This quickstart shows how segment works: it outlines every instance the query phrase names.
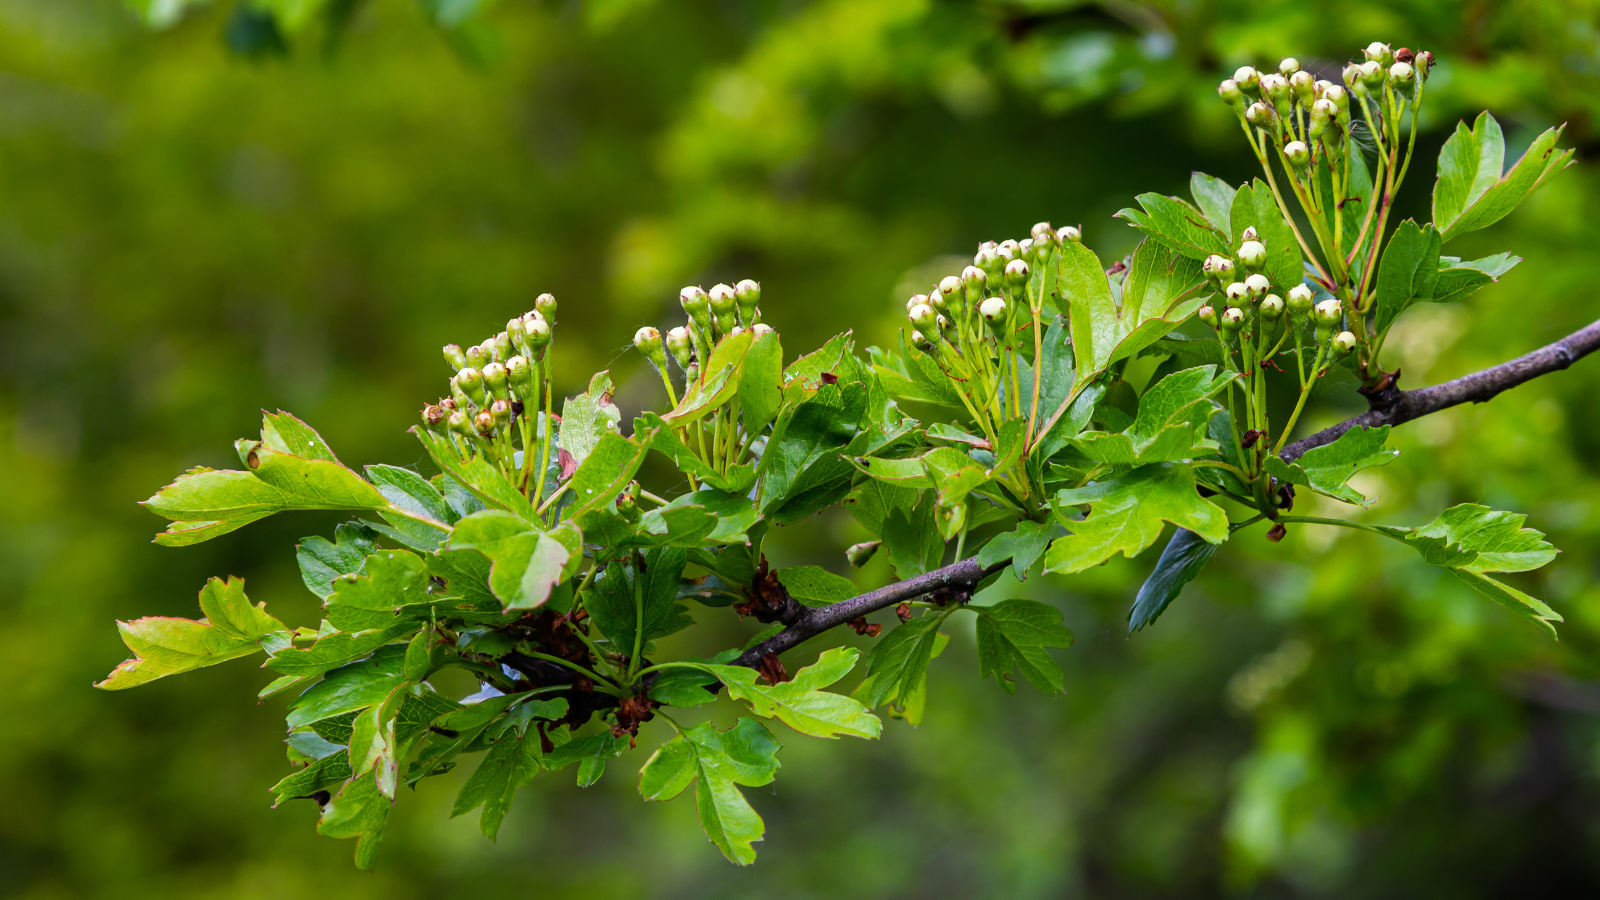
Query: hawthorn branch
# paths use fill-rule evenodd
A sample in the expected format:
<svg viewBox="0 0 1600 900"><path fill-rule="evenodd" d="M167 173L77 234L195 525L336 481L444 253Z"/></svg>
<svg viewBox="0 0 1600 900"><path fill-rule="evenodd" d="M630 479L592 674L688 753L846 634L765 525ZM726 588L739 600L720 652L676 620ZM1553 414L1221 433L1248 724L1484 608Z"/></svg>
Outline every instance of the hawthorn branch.
<svg viewBox="0 0 1600 900"><path fill-rule="evenodd" d="M1279 455L1292 462L1309 450L1332 443L1353 427L1375 427L1401 424L1463 403L1488 401L1502 392L1543 375L1566 369L1578 360L1600 348L1600 319L1584 328L1550 344L1515 359L1438 385L1411 391L1403 391L1392 385L1370 396L1368 411L1290 444Z"/></svg>
<svg viewBox="0 0 1600 900"><path fill-rule="evenodd" d="M1487 401L1501 393L1540 376L1564 369L1600 348L1600 319L1578 331L1516 359L1434 386L1405 392L1392 385L1368 398L1372 409L1288 445L1280 455L1291 462L1311 449L1330 444L1354 426L1371 427L1401 424L1463 403ZM975 556L828 606L815 608L796 607L796 612L784 619L786 629L743 653L733 663L757 669L767 655L781 653L815 636L858 617L947 587L974 588L982 579L1005 567L1009 560L984 568Z"/></svg>
<svg viewBox="0 0 1600 900"><path fill-rule="evenodd" d="M785 630L746 651L733 664L756 668L767 655L780 653L826 631L869 613L945 588L962 588L970 591L985 577L1005 567L1010 561L1004 561L985 568L975 556L908 579L823 607L797 607L797 612L787 621Z"/></svg>

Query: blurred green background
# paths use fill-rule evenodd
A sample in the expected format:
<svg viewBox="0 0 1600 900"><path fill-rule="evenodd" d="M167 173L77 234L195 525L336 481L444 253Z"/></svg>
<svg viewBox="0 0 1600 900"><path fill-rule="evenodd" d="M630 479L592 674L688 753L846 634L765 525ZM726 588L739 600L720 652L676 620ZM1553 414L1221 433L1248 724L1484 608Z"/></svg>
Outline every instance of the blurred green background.
<svg viewBox="0 0 1600 900"><path fill-rule="evenodd" d="M1107 258L1131 250L1136 234L1109 216L1145 190L1181 193L1193 168L1238 181L1250 175L1236 125L1213 91L1223 72L1293 53L1309 66L1336 66L1374 38L1437 53L1422 159L1400 202L1405 214L1426 214L1436 149L1458 118L1491 107L1516 147L1562 120L1581 162L1504 223L1458 242L1466 258L1512 249L1527 262L1465 305L1412 312L1390 343L1414 388L1531 350L1595 318L1600 244L1600 4L1589 2L1176 0L1162 3L719 0L262 2L258 8L164 0L0 1L0 820L0 896L36 898L543 897L1571 897L1600 890L1600 517L1600 360L1399 430L1400 460L1365 476L1374 519L1415 525L1464 500L1527 512L1565 553L1523 582L1568 618L1557 644L1395 545L1311 526L1276 545L1242 535L1153 629L1125 638L1125 611L1154 554L1075 577L994 588L1059 604L1077 637L1061 699L979 683L967 631L933 667L929 713L920 730L891 722L882 742L821 742L786 733L777 786L748 792L769 826L758 863L737 870L704 841L689 803L642 804L633 778L656 734L585 792L564 772L523 791L496 845L479 837L475 817L449 820L450 778L401 798L374 876L353 869L350 844L315 837L313 803L270 809L266 788L285 773L281 700L253 702L269 675L242 661L118 695L88 687L126 656L112 622L147 614L192 615L205 576L233 573L291 625L315 624L316 600L300 585L291 544L337 519L286 515L186 551L151 546L159 521L134 505L188 466L230 464L230 441L259 428L258 408L289 408L319 428L347 462L417 463L421 452L404 430L445 381L440 344L478 340L547 289L562 300L556 358L569 393L609 366L627 415L656 397L625 345L639 324L674 324L677 287L754 276L791 355L848 326L867 343L891 339L908 285L990 238L1021 237L1035 220L1083 224L1087 242ZM848 517L831 514L782 532L772 554L845 571L841 548L858 538ZM725 611L697 610L730 645L752 630ZM1331 385L1320 426L1359 406L1348 386Z"/></svg>

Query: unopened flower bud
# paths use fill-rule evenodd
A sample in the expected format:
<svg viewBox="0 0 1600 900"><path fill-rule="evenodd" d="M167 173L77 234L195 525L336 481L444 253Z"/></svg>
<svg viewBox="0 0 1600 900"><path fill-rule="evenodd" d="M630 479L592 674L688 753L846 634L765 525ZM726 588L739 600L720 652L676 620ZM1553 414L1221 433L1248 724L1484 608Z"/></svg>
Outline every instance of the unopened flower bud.
<svg viewBox="0 0 1600 900"><path fill-rule="evenodd" d="M449 344L444 346L443 351L443 355L447 362L454 370L458 371L468 365L464 352L460 346L455 344Z"/></svg>
<svg viewBox="0 0 1600 900"><path fill-rule="evenodd" d="M914 347L927 354L932 355L935 349L931 341L919 330L912 329L909 339Z"/></svg>
<svg viewBox="0 0 1600 900"><path fill-rule="evenodd" d="M1316 79L1311 73L1304 71L1298 71L1289 76L1290 87L1295 97L1301 104L1308 105L1314 100Z"/></svg>
<svg viewBox="0 0 1600 900"><path fill-rule="evenodd" d="M448 411L440 406L429 403L422 411L422 419L426 428L433 430L440 428L448 418Z"/></svg>
<svg viewBox="0 0 1600 900"><path fill-rule="evenodd" d="M1287 98L1290 91L1288 80L1282 75L1276 74L1270 74L1260 77L1260 87L1263 94L1275 102Z"/></svg>
<svg viewBox="0 0 1600 900"><path fill-rule="evenodd" d="M1004 263L999 257L997 247L986 245L980 248L974 259L974 265L982 271L991 276L999 273L1003 267Z"/></svg>
<svg viewBox="0 0 1600 900"><path fill-rule="evenodd" d="M1384 82L1386 73L1385 66L1376 60L1370 60L1360 65L1360 79L1369 89L1381 87Z"/></svg>
<svg viewBox="0 0 1600 900"><path fill-rule="evenodd" d="M999 259L1006 263L1016 260L1021 258L1021 252L1020 245L1018 241L1008 239L997 245L996 252Z"/></svg>
<svg viewBox="0 0 1600 900"><path fill-rule="evenodd" d="M455 410L450 413L447 419L447 427L452 431L463 435L467 435L471 434L471 417L465 412L461 410Z"/></svg>
<svg viewBox="0 0 1600 900"><path fill-rule="evenodd" d="M1025 285L1029 277L1029 266L1025 261L1018 259L1007 264L1005 271L1006 282L1015 289Z"/></svg>
<svg viewBox="0 0 1600 900"><path fill-rule="evenodd" d="M520 315L507 321L505 332L510 338L514 352L526 354L530 348L527 341L526 332L526 322Z"/></svg>
<svg viewBox="0 0 1600 900"><path fill-rule="evenodd" d="M470 399L476 404L480 406L486 405L487 400L482 373L478 370L469 366L458 372L453 381L463 392Z"/></svg>
<svg viewBox="0 0 1600 900"><path fill-rule="evenodd" d="M940 333L948 338L950 335L953 325L943 314L936 316L936 324Z"/></svg>
<svg viewBox="0 0 1600 900"><path fill-rule="evenodd" d="M1217 310L1213 307L1209 305L1202 305L1197 312L1198 318L1203 322L1213 328L1219 327L1219 316Z"/></svg>
<svg viewBox="0 0 1600 900"><path fill-rule="evenodd" d="M1295 168L1303 168L1310 163L1310 152L1308 147L1304 142L1296 140L1290 142L1284 146L1285 157Z"/></svg>
<svg viewBox="0 0 1600 900"><path fill-rule="evenodd" d="M496 425L503 425L509 422L511 415L511 406L509 401L505 399L497 399L490 406L488 410Z"/></svg>
<svg viewBox="0 0 1600 900"><path fill-rule="evenodd" d="M1284 300L1276 294L1269 294L1263 298L1259 307L1261 315L1268 320L1275 320L1281 316L1285 308Z"/></svg>
<svg viewBox="0 0 1600 900"><path fill-rule="evenodd" d="M1082 238L1081 229L1078 227L1069 225L1059 228L1056 233L1059 241L1064 245L1070 243L1081 243Z"/></svg>
<svg viewBox="0 0 1600 900"><path fill-rule="evenodd" d="M1335 359L1340 359L1350 354L1355 349L1357 342L1356 337L1351 331L1343 331L1334 336L1330 349Z"/></svg>
<svg viewBox="0 0 1600 900"><path fill-rule="evenodd" d="M1314 96L1319 99L1324 96L1325 92L1334 86L1333 82L1323 79L1319 79L1314 82L1313 89Z"/></svg>
<svg viewBox="0 0 1600 900"><path fill-rule="evenodd" d="M473 345L465 350L464 355L466 362L466 367L475 368L480 368L492 360L492 356L480 345Z"/></svg>
<svg viewBox="0 0 1600 900"><path fill-rule="evenodd" d="M1218 96L1226 103L1236 109L1241 109L1245 102L1245 96L1235 79L1225 79L1218 85Z"/></svg>
<svg viewBox="0 0 1600 900"><path fill-rule="evenodd" d="M1231 337L1240 331L1245 321L1245 315L1242 309L1235 307L1228 307L1221 315L1219 321L1219 327L1225 336Z"/></svg>
<svg viewBox="0 0 1600 900"><path fill-rule="evenodd" d="M990 297L982 302L979 308L980 315L989 322L1002 321L1005 317L1007 309L1006 301L1000 297Z"/></svg>
<svg viewBox="0 0 1600 900"><path fill-rule="evenodd" d="M525 320L525 328L529 345L536 355L540 355L540 350L551 342L551 328L547 319L540 317L530 320Z"/></svg>
<svg viewBox="0 0 1600 900"><path fill-rule="evenodd" d="M1361 74L1361 67L1359 63L1350 62L1345 65L1341 72L1341 78L1346 86L1352 88L1359 82Z"/></svg>
<svg viewBox="0 0 1600 900"><path fill-rule="evenodd" d="M1220 285L1231 279L1235 271L1235 263L1227 257L1214 254L1206 259L1202 265L1203 272L1215 283Z"/></svg>
<svg viewBox="0 0 1600 900"><path fill-rule="evenodd" d="M472 420L473 428L480 436L487 437L494 432L496 425L495 419L492 413L486 409L478 413Z"/></svg>
<svg viewBox="0 0 1600 900"><path fill-rule="evenodd" d="M556 298L551 293L542 293L535 299L535 311L548 322L553 324L556 320L557 304Z"/></svg>
<svg viewBox="0 0 1600 900"><path fill-rule="evenodd" d="M685 368L684 376L687 383L692 383L698 380L700 372L700 365L698 360L691 362L689 366Z"/></svg>
<svg viewBox="0 0 1600 900"><path fill-rule="evenodd" d="M1292 57L1288 57L1281 60L1278 67L1278 72L1282 75L1286 77L1290 76L1301 71L1301 65L1297 59Z"/></svg>
<svg viewBox="0 0 1600 900"><path fill-rule="evenodd" d="M914 294L906 303L906 309L908 313L918 305L930 304L928 295L924 294Z"/></svg>
<svg viewBox="0 0 1600 900"><path fill-rule="evenodd" d="M532 365L527 356L515 355L508 359L505 365L507 380L514 391L521 395L531 386L533 374Z"/></svg>
<svg viewBox="0 0 1600 900"><path fill-rule="evenodd" d="M851 545L845 552L848 561L852 566L859 568L865 565L875 554L881 545L881 541L874 540Z"/></svg>
<svg viewBox="0 0 1600 900"><path fill-rule="evenodd" d="M1258 233L1254 226L1247 226L1240 236L1240 241L1255 241L1259 240Z"/></svg>
<svg viewBox="0 0 1600 900"><path fill-rule="evenodd" d="M693 352L692 339L687 328L682 325L669 330L665 339L666 344L680 368L686 369L691 361Z"/></svg>
<svg viewBox="0 0 1600 900"><path fill-rule="evenodd" d="M1249 290L1245 284L1241 282L1233 282L1227 286L1224 292L1226 299L1230 306L1240 305L1248 301L1250 295Z"/></svg>
<svg viewBox="0 0 1600 900"><path fill-rule="evenodd" d="M1266 249L1263 244L1252 238L1247 238L1241 244L1236 254L1238 263L1251 271L1258 270L1266 261Z"/></svg>
<svg viewBox="0 0 1600 900"><path fill-rule="evenodd" d="M683 288L680 292L680 305L686 314L697 323L709 318L710 308L709 298L704 290L698 286L691 285Z"/></svg>
<svg viewBox="0 0 1600 900"><path fill-rule="evenodd" d="M1339 300L1331 298L1315 304L1314 313L1314 321L1321 326L1330 327L1339 325L1342 321L1342 305Z"/></svg>
<svg viewBox="0 0 1600 900"><path fill-rule="evenodd" d="M935 308L935 312L944 313L948 311L948 303L944 294L937 286L927 296L927 304Z"/></svg>
<svg viewBox="0 0 1600 900"><path fill-rule="evenodd" d="M735 291L732 286L725 284L716 284L709 293L709 303L713 315L720 319L736 311Z"/></svg>
<svg viewBox="0 0 1600 900"><path fill-rule="evenodd" d="M930 304L922 303L913 307L909 312L908 317L914 327L925 334L933 333L936 327L936 321L937 313Z"/></svg>
<svg viewBox="0 0 1600 900"><path fill-rule="evenodd" d="M1245 114L1246 121L1257 127L1267 127L1271 122L1275 114L1272 107L1263 101L1256 101L1247 108Z"/></svg>
<svg viewBox="0 0 1600 900"><path fill-rule="evenodd" d="M736 311L729 310L724 312L715 314L715 321L717 333L724 336L729 335L738 324Z"/></svg>
<svg viewBox="0 0 1600 900"><path fill-rule="evenodd" d="M741 325L734 324L727 332L727 337L736 337L747 330Z"/></svg>
<svg viewBox="0 0 1600 900"><path fill-rule="evenodd" d="M1402 85L1410 84L1414 80L1415 74L1413 67L1409 64L1404 62L1395 62L1389 69L1390 78L1396 83Z"/></svg>
<svg viewBox="0 0 1600 900"><path fill-rule="evenodd" d="M1042 238L1048 239L1054 236L1054 229L1050 223L1046 221L1042 221L1035 224L1030 230L1031 237L1036 241Z"/></svg>
<svg viewBox="0 0 1600 900"><path fill-rule="evenodd" d="M1422 51L1417 54L1413 63L1417 71L1418 76L1423 80L1426 80L1432 67L1435 65L1435 56L1429 51Z"/></svg>
<svg viewBox="0 0 1600 900"><path fill-rule="evenodd" d="M1394 56L1389 44L1377 41L1373 41L1363 52L1366 60L1378 62L1382 66L1389 66L1394 60Z"/></svg>
<svg viewBox="0 0 1600 900"><path fill-rule="evenodd" d="M761 288L759 283L750 279L744 279L735 284L735 296L738 307L740 319L747 325L755 325L757 309L761 294Z"/></svg>
<svg viewBox="0 0 1600 900"><path fill-rule="evenodd" d="M775 331L771 326L764 323L757 323L751 327L749 331L754 335L754 339L758 340L765 335Z"/></svg>
<svg viewBox="0 0 1600 900"><path fill-rule="evenodd" d="M1019 241L1019 259L1030 261L1036 259L1035 246L1035 241L1031 238L1027 238Z"/></svg>
<svg viewBox="0 0 1600 900"><path fill-rule="evenodd" d="M509 398L508 378L507 371L503 363L497 362L491 362L482 369L483 382L486 388L493 397L502 399Z"/></svg>
<svg viewBox="0 0 1600 900"><path fill-rule="evenodd" d="M634 483L630 488L618 496L615 502L616 511L624 521L633 522L639 518L640 512L637 506L635 493L638 483Z"/></svg>
<svg viewBox="0 0 1600 900"><path fill-rule="evenodd" d="M657 328L646 326L638 329L635 334L633 340L634 346L659 369L664 370L666 365L666 355L662 336Z"/></svg>
<svg viewBox="0 0 1600 900"><path fill-rule="evenodd" d="M983 270L976 266L967 266L962 270L961 281L964 289L966 304L970 307L975 307L977 303L981 302L987 283L987 276Z"/></svg>
<svg viewBox="0 0 1600 900"><path fill-rule="evenodd" d="M1253 94L1259 89L1261 77L1259 73L1253 66L1243 66L1236 70L1232 79L1242 91Z"/></svg>
<svg viewBox="0 0 1600 900"><path fill-rule="evenodd" d="M1313 106L1307 134L1313 139L1317 139L1326 133L1328 126L1337 116L1337 108L1329 99L1318 99Z"/></svg>
<svg viewBox="0 0 1600 900"><path fill-rule="evenodd" d="M941 279L938 285L938 290L948 299L946 300L959 296L963 290L962 278L952 275Z"/></svg>
<svg viewBox="0 0 1600 900"><path fill-rule="evenodd" d="M1312 290L1303 283L1296 285L1289 290L1286 305L1290 312L1298 318L1303 316L1312 309L1314 296Z"/></svg>
<svg viewBox="0 0 1600 900"><path fill-rule="evenodd" d="M1264 297L1270 288L1270 281L1266 276L1260 273L1255 273L1246 278L1245 285L1250 296L1254 301Z"/></svg>

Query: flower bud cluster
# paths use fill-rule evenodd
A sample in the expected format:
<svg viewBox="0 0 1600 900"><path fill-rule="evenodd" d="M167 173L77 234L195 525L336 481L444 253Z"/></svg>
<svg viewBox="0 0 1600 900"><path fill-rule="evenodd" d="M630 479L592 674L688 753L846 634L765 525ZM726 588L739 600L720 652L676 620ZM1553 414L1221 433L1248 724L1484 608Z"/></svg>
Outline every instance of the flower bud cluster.
<svg viewBox="0 0 1600 900"><path fill-rule="evenodd" d="M744 279L733 285L717 284L709 292L697 285L686 286L679 292L679 303L687 318L685 324L669 329L664 336L658 329L648 326L638 329L634 337L634 345L651 363L668 383L668 355L691 382L697 379L700 369L698 364L721 339L751 330L758 336L771 331L771 327L762 323L759 307L762 286L754 280Z"/></svg>
<svg viewBox="0 0 1600 900"><path fill-rule="evenodd" d="M424 426L437 433L452 432L464 438L502 439L525 407L537 406L541 386L548 378L547 354L552 340L557 303L553 295L546 293L536 299L533 310L508 321L504 330L467 349L451 343L443 348L444 359L456 371L449 383L449 395L424 408L422 415Z"/></svg>

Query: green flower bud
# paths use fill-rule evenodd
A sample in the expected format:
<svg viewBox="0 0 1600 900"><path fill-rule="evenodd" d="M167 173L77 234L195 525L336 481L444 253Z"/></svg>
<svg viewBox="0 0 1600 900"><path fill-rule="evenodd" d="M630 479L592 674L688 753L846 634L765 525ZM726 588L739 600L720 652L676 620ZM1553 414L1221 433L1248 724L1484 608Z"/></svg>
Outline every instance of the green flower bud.
<svg viewBox="0 0 1600 900"><path fill-rule="evenodd" d="M719 334L726 336L738 325L736 312L730 310L715 316L716 329Z"/></svg>
<svg viewBox="0 0 1600 900"><path fill-rule="evenodd" d="M845 551L848 562L854 567L859 568L865 565L875 554L881 545L882 541L869 541L851 545Z"/></svg>
<svg viewBox="0 0 1600 900"><path fill-rule="evenodd" d="M1324 98L1316 101L1312 106L1311 116L1308 128L1308 134L1313 139L1319 139L1326 133L1330 123L1337 117L1338 110L1331 100Z"/></svg>
<svg viewBox="0 0 1600 900"><path fill-rule="evenodd" d="M1218 86L1218 96L1226 103L1237 110L1242 109L1245 103L1245 96L1235 79L1225 79Z"/></svg>
<svg viewBox="0 0 1600 900"><path fill-rule="evenodd" d="M516 353L527 354L531 349L527 343L526 322L521 316L508 320L505 330Z"/></svg>
<svg viewBox="0 0 1600 900"><path fill-rule="evenodd" d="M687 327L679 326L669 330L665 338L666 345L681 369L686 369L691 361L693 354L692 340Z"/></svg>
<svg viewBox="0 0 1600 900"><path fill-rule="evenodd" d="M535 299L535 311L548 322L553 324L556 320L557 304L556 298L551 293L542 293Z"/></svg>
<svg viewBox="0 0 1600 900"><path fill-rule="evenodd" d="M1270 126L1276 114L1273 108L1264 101L1257 101L1249 106L1245 112L1246 121L1253 126L1264 128Z"/></svg>
<svg viewBox="0 0 1600 900"><path fill-rule="evenodd" d="M453 381L473 403L479 406L486 406L487 400L482 373L477 369L469 367L458 372Z"/></svg>
<svg viewBox="0 0 1600 900"><path fill-rule="evenodd" d="M464 352L460 346L455 344L449 344L444 346L443 351L443 355L447 362L454 370L458 371L468 365Z"/></svg>
<svg viewBox="0 0 1600 900"><path fill-rule="evenodd" d="M1235 271L1235 263L1227 257L1214 254L1206 259L1202 265L1203 272L1215 284L1220 285L1231 279Z"/></svg>
<svg viewBox="0 0 1600 900"><path fill-rule="evenodd" d="M709 320L710 307L709 298L704 290L698 286L686 286L680 292L680 303L685 313L696 323L700 323L704 320Z"/></svg>
<svg viewBox="0 0 1600 900"><path fill-rule="evenodd" d="M1018 259L1007 264L1005 271L1006 282L1013 288L1019 288L1027 283L1029 276L1029 266L1025 261Z"/></svg>
<svg viewBox="0 0 1600 900"><path fill-rule="evenodd" d="M630 484L630 489L619 495L615 502L616 511L623 520L631 523L637 521L640 515L640 511L637 506L635 494L637 483Z"/></svg>
<svg viewBox="0 0 1600 900"><path fill-rule="evenodd" d="M1268 294L1262 301L1259 308L1262 316L1268 320L1275 320L1281 316L1285 308L1284 300L1276 294Z"/></svg>
<svg viewBox="0 0 1600 900"><path fill-rule="evenodd" d="M474 430L479 436L487 437L493 434L496 424L493 414L487 410L479 412L472 420Z"/></svg>
<svg viewBox="0 0 1600 900"><path fill-rule="evenodd" d="M1298 60L1292 57L1288 57L1281 60L1278 67L1278 72L1283 76L1288 77L1301 71L1301 65Z"/></svg>
<svg viewBox="0 0 1600 900"><path fill-rule="evenodd" d="M1366 61L1374 61L1385 67L1391 64L1394 60L1394 55L1389 45L1383 42L1373 41L1363 52Z"/></svg>
<svg viewBox="0 0 1600 900"><path fill-rule="evenodd" d="M1317 325L1327 327L1333 327L1342 323L1342 305L1339 300L1331 298L1314 305L1314 319Z"/></svg>
<svg viewBox="0 0 1600 900"><path fill-rule="evenodd" d="M502 332L492 339L492 354L495 361L502 363L518 351L513 346L508 333Z"/></svg>
<svg viewBox="0 0 1600 900"><path fill-rule="evenodd" d="M505 365L507 380L513 391L523 400L529 400L533 379L533 367L528 357L521 355L515 355L508 359Z"/></svg>
<svg viewBox="0 0 1600 900"><path fill-rule="evenodd" d="M1260 86L1261 77L1258 71L1252 66L1243 66L1236 70L1232 79L1238 88L1248 94L1255 94Z"/></svg>
<svg viewBox="0 0 1600 900"><path fill-rule="evenodd" d="M511 417L511 406L509 401L505 399L497 399L490 406L488 411L492 417L497 426L502 426L508 423Z"/></svg>
<svg viewBox="0 0 1600 900"><path fill-rule="evenodd" d="M501 399L509 399L508 375L505 365L499 362L491 362L483 368L481 373L485 387L493 397Z"/></svg>
<svg viewBox="0 0 1600 900"><path fill-rule="evenodd" d="M1312 309L1314 294L1309 287L1302 283L1294 286L1289 290L1286 305L1289 311L1299 319Z"/></svg>
<svg viewBox="0 0 1600 900"><path fill-rule="evenodd" d="M1412 83L1415 77L1415 70L1410 64L1403 62L1395 62L1389 68L1389 76L1396 83L1402 85L1408 85Z"/></svg>
<svg viewBox="0 0 1600 900"><path fill-rule="evenodd" d="M1019 259L1027 261L1036 259L1035 244L1033 238L1027 238L1019 242Z"/></svg>
<svg viewBox="0 0 1600 900"><path fill-rule="evenodd" d="M440 406L429 403L422 411L422 419L426 428L431 431L436 430L443 426L448 417L448 411Z"/></svg>
<svg viewBox="0 0 1600 900"><path fill-rule="evenodd" d="M1241 244L1235 255L1238 263L1248 270L1254 271L1259 270L1266 260L1266 249L1262 243L1253 239L1246 239Z"/></svg>
<svg viewBox="0 0 1600 900"><path fill-rule="evenodd" d="M480 345L474 345L466 349L464 356L466 363L465 367L480 368L492 359L491 355Z"/></svg>
<svg viewBox="0 0 1600 900"><path fill-rule="evenodd" d="M1304 142L1296 140L1290 142L1284 146L1285 157L1296 169L1304 169L1310 162L1311 156L1309 148Z"/></svg>
<svg viewBox="0 0 1600 900"><path fill-rule="evenodd" d="M1384 65L1377 60L1370 60L1360 65L1360 78L1362 83L1370 89L1380 88L1384 83L1387 73Z"/></svg>
<svg viewBox="0 0 1600 900"><path fill-rule="evenodd" d="M1316 80L1311 73L1304 71L1298 71L1289 76L1289 82L1293 95L1303 105L1309 105L1314 101Z"/></svg>
<svg viewBox="0 0 1600 900"><path fill-rule="evenodd" d="M1082 237L1081 230L1078 226L1062 226L1057 231L1057 238L1060 243L1064 245L1070 243L1081 243Z"/></svg>
<svg viewBox="0 0 1600 900"><path fill-rule="evenodd" d="M921 303L911 308L908 314L909 319L914 327L925 334L931 334L935 331L937 314L932 306L926 303Z"/></svg>
<svg viewBox="0 0 1600 900"><path fill-rule="evenodd" d="M472 435L471 424L471 417L465 412L458 409L450 413L447 419L447 426L450 430L462 435Z"/></svg>
<svg viewBox="0 0 1600 900"><path fill-rule="evenodd" d="M1244 284L1252 300L1258 300L1266 294L1270 287L1270 281L1266 276L1260 273L1255 273L1246 278Z"/></svg>
<svg viewBox="0 0 1600 900"><path fill-rule="evenodd" d="M757 319L757 308L761 294L761 288L759 283L750 279L744 279L735 284L735 295L740 317L744 323L754 325Z"/></svg>
<svg viewBox="0 0 1600 900"><path fill-rule="evenodd" d="M926 303L933 307L935 311L942 314L948 311L948 303L943 293L939 288L935 287L927 296Z"/></svg>
<svg viewBox="0 0 1600 900"><path fill-rule="evenodd" d="M1021 258L1021 254L1020 245L1018 241L1008 239L1000 243L996 248L997 257L1004 263L1008 263Z"/></svg>
<svg viewBox="0 0 1600 900"><path fill-rule="evenodd" d="M935 350L933 343L919 330L913 330L910 335L910 339L914 347L927 354L932 355Z"/></svg>
<svg viewBox="0 0 1600 900"><path fill-rule="evenodd" d="M736 313L737 306L734 288L726 284L716 284L709 293L709 301L711 310L714 316L720 320L728 315Z"/></svg>
<svg viewBox="0 0 1600 900"><path fill-rule="evenodd" d="M540 317L525 321L525 327L528 343L535 356L542 357L542 349L551 342L551 328L546 318Z"/></svg>
<svg viewBox="0 0 1600 900"><path fill-rule="evenodd" d="M1250 294L1249 290L1245 284L1241 282L1234 282L1225 287L1224 294L1230 307L1233 306L1241 305L1249 300Z"/></svg>
<svg viewBox="0 0 1600 900"><path fill-rule="evenodd" d="M1197 311L1197 315L1200 320L1214 329L1219 327L1219 317L1216 309L1209 305L1204 305Z"/></svg>
<svg viewBox="0 0 1600 900"><path fill-rule="evenodd" d="M1416 54L1414 61L1414 65L1420 79L1425 81L1436 61L1434 54L1428 51L1422 51Z"/></svg>
<svg viewBox="0 0 1600 900"><path fill-rule="evenodd" d="M665 371L667 362L663 339L658 329L648 326L637 329L633 341L635 347L659 370Z"/></svg>
<svg viewBox="0 0 1600 900"><path fill-rule="evenodd" d="M1360 64L1352 62L1346 64L1343 68L1341 74L1342 80L1347 87L1353 88L1360 81L1361 69Z"/></svg>
<svg viewBox="0 0 1600 900"><path fill-rule="evenodd" d="M444 402L451 404L450 408L469 410L476 406L462 389L454 376L449 383L450 399Z"/></svg>
<svg viewBox="0 0 1600 900"><path fill-rule="evenodd" d="M965 293L967 304L974 307L981 301L987 282L987 276L982 268L975 266L969 266L962 269L961 280Z"/></svg>
<svg viewBox="0 0 1600 900"><path fill-rule="evenodd" d="M1221 315L1219 321L1219 329L1225 336L1230 338L1238 334L1245 322L1245 315L1242 309L1235 307L1228 307Z"/></svg>
<svg viewBox="0 0 1600 900"><path fill-rule="evenodd" d="M1007 304L1002 297L990 297L982 302L979 307L980 315L989 323L1003 322L1006 316Z"/></svg>
<svg viewBox="0 0 1600 900"><path fill-rule="evenodd" d="M685 378L687 383L692 383L698 380L700 372L700 366L698 360L692 362L685 370Z"/></svg>
<svg viewBox="0 0 1600 900"><path fill-rule="evenodd" d="M1331 349L1335 359L1343 358L1354 350L1357 343L1356 336L1348 331L1343 331L1334 336Z"/></svg>
<svg viewBox="0 0 1600 900"><path fill-rule="evenodd" d="M936 315L936 325L941 335L948 339L952 338L952 323L943 315Z"/></svg>

